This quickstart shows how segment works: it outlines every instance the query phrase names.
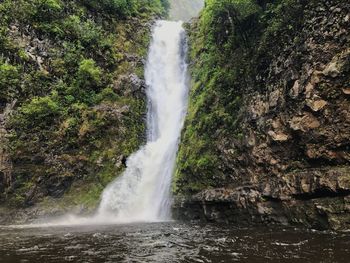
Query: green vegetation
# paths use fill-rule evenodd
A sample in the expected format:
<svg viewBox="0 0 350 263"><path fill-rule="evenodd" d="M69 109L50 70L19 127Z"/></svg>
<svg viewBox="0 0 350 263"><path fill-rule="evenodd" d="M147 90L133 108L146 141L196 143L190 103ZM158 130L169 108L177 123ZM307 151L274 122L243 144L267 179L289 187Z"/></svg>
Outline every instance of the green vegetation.
<svg viewBox="0 0 350 263"><path fill-rule="evenodd" d="M145 55L149 40L149 21L165 13L169 3L165 0L149 0L145 1L129 0L84 0L80 1L46 0L5 0L0 2L0 112L9 103L16 100L16 108L7 124L12 159L14 166L13 187L7 190L7 202L13 205L33 204L47 195L57 197L62 196L64 192L69 191L69 195L79 195L82 202L89 204L96 203L100 193L107 183L123 170L123 165L116 165L117 159L130 154L144 141L144 119L145 103L142 95L136 96L128 91L131 86L129 79L130 74L143 72L142 59ZM82 191L81 180L85 186L90 185L94 194Z"/></svg>
<svg viewBox="0 0 350 263"><path fill-rule="evenodd" d="M18 68L5 62L6 63L0 61L0 81L1 85L0 94L0 105L8 102L14 99L17 94L17 90L19 86L20 82L19 81L19 72Z"/></svg>
<svg viewBox="0 0 350 263"><path fill-rule="evenodd" d="M200 17L190 28L190 58L193 63L191 70L193 83L190 95L189 111L182 137L177 163L177 169L173 189L176 194L191 194L210 187L219 187L230 184L226 180L227 173L221 165L222 159L222 149L224 145L230 145L239 144L243 137L240 125L241 107L244 102L244 96L256 88L265 88L262 82L254 77L257 73L266 71L269 62L282 44L291 41L298 41L285 36L293 36L289 32L298 30L303 17L303 0L279 0L275 1L249 0L207 0Z"/></svg>

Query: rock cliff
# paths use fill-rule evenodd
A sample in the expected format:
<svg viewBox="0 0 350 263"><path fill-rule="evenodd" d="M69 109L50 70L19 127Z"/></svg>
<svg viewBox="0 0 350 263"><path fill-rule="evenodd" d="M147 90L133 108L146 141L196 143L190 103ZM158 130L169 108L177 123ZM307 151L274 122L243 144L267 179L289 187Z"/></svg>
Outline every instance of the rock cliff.
<svg viewBox="0 0 350 263"><path fill-rule="evenodd" d="M177 201L174 211L178 217L207 219L217 221L241 223L262 223L293 224L322 229L348 229L350 225L350 66L350 2L334 0L308 1L297 0L279 1L232 1L207 1L207 5L199 20L194 22L190 29L192 73L193 79L189 112L182 138L174 187Z"/></svg>

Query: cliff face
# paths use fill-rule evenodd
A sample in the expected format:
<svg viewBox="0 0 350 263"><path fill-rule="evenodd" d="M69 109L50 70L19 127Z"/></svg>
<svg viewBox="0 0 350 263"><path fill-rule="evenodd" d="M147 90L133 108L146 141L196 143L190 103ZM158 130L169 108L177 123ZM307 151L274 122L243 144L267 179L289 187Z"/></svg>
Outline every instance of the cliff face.
<svg viewBox="0 0 350 263"><path fill-rule="evenodd" d="M88 0L84 1L38 0L27 1L17 0L15 1L1 1L0 8L0 206L21 209L31 207L31 212L38 216L38 203L47 212L69 209L76 206L81 210L87 210L95 207L99 200L100 193L109 182L124 170L126 158L144 142L144 123L145 103L143 73L143 64L149 42L150 28L154 19L165 12L166 0L153 0L141 5L138 1L100 1ZM0 221L12 216L6 211L0 217Z"/></svg>
<svg viewBox="0 0 350 263"><path fill-rule="evenodd" d="M320 229L348 229L350 225L350 75L350 4L346 1L327 0L315 1L290 0L286 1L219 1L211 0L199 19L190 28L193 85L191 93L190 108L182 138L174 187L177 198L175 213L180 217L242 223L246 222L267 223L298 224Z"/></svg>

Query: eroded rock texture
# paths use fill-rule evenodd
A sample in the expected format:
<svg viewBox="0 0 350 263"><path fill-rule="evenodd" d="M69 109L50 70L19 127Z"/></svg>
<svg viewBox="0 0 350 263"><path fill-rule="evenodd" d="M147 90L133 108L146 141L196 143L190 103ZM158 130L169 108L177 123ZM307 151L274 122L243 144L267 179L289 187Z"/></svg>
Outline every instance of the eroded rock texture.
<svg viewBox="0 0 350 263"><path fill-rule="evenodd" d="M239 125L232 133L240 133L239 138L226 131L214 139L216 152L219 157L218 174L224 174L199 192L194 191L182 192L179 196L175 211L179 217L196 218L229 222L265 222L301 224L310 227L326 229L348 229L350 225L350 102L350 4L346 1L299 1L302 7L299 30L287 35L277 35L278 40L267 42L268 49L276 51L270 60L261 55L251 59L258 69L256 76L242 75L247 80L245 85L240 82L242 101L240 108L237 112ZM176 183L178 187L192 181L189 175L183 175ZM197 175L196 180L200 181L201 176ZM180 154L185 146L181 145ZM200 63L194 62L194 68ZM181 169L178 173L187 173ZM199 95L191 94L192 98Z"/></svg>

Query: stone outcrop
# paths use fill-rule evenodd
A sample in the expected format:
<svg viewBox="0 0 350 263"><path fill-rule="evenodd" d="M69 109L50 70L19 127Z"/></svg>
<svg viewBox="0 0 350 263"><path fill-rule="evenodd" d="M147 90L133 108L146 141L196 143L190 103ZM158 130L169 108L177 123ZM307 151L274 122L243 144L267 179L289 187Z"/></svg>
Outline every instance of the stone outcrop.
<svg viewBox="0 0 350 263"><path fill-rule="evenodd" d="M225 176L207 189L193 195L178 197L174 211L179 218L203 218L207 220L242 223L255 222L294 224L323 229L350 229L350 104L349 98L350 76L350 4L346 1L338 1L322 0L305 3L303 20L300 30L287 37L290 41L280 46L269 42L270 48L276 51L267 67L261 67L258 76L244 76L250 84L242 89L243 102L239 112L239 131L243 138L235 138L228 135L215 142L220 162L219 169Z"/></svg>
<svg viewBox="0 0 350 263"><path fill-rule="evenodd" d="M336 169L329 167L327 168L310 170L306 172L299 172L289 173L279 178L259 184L243 186L235 188L222 188L206 190L191 197L191 199L177 199L175 206L175 213L178 218L183 218L193 220L197 219L244 225L255 223L276 224L296 224L319 229L348 229L350 220L350 194L349 167L344 167Z"/></svg>

